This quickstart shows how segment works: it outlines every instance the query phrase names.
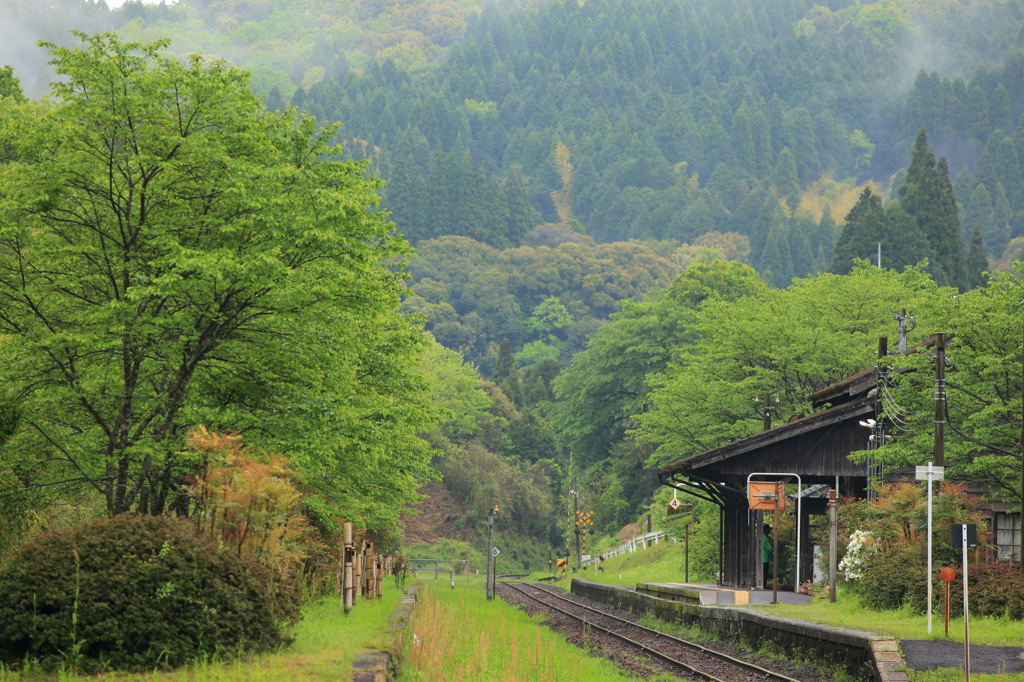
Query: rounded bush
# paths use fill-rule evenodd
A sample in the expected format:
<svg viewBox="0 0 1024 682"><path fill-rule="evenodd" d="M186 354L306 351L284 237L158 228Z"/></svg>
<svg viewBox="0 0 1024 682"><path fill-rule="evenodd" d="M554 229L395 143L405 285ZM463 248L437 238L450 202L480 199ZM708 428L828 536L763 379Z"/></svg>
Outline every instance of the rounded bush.
<svg viewBox="0 0 1024 682"><path fill-rule="evenodd" d="M186 521L163 517L123 515L44 535L20 550L0 575L0 661L10 666L34 659L47 670L67 664L88 672L110 668L136 670L174 667L204 655L266 650L287 643L283 628L299 618L299 591L296 586L276 584L267 570L195 537Z"/></svg>
<svg viewBox="0 0 1024 682"><path fill-rule="evenodd" d="M918 548L896 547L872 555L867 561L867 565L858 585L858 589L862 603L869 608L876 610L895 610L913 601L912 596L918 586L926 583L923 569L925 561L922 553ZM916 566L921 566L921 570L914 570Z"/></svg>

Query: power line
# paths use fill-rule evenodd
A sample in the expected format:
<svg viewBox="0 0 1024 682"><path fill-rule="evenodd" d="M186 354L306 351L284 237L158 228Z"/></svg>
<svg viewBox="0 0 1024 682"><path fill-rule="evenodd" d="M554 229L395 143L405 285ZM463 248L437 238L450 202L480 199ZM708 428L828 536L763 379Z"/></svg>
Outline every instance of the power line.
<svg viewBox="0 0 1024 682"><path fill-rule="evenodd" d="M1019 453L1014 452L995 446L990 445L965 434L962 432L953 424L947 410L946 421L956 433L966 440L996 452L1009 455L1016 457L1020 456Z"/></svg>

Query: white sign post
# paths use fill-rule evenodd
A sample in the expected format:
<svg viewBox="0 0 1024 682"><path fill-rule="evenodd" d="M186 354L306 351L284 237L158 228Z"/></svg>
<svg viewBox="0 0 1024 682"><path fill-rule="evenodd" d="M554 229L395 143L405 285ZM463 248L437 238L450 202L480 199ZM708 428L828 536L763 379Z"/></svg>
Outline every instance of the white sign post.
<svg viewBox="0 0 1024 682"><path fill-rule="evenodd" d="M969 621L969 604L968 581L968 529L967 525L962 525L962 548L963 562L962 566L963 572L963 606L964 628L965 643L964 644L964 665L966 682L970 682Z"/></svg>
<svg viewBox="0 0 1024 682"><path fill-rule="evenodd" d="M927 589L927 631L930 635L932 631L932 605L933 595L932 562L932 527L932 511L933 481L944 481L944 467L934 467L932 461L926 466L916 466L916 480L927 480L927 567L926 571Z"/></svg>

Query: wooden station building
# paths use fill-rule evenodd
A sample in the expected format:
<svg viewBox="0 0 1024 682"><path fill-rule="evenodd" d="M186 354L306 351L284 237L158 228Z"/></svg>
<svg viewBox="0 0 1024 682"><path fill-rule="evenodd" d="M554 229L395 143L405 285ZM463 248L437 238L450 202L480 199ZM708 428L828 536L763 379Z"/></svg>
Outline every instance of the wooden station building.
<svg viewBox="0 0 1024 682"><path fill-rule="evenodd" d="M804 490L801 501L801 529L810 529L810 515L827 514L827 489L835 488L839 497L873 498L870 479L881 477L888 482L914 480L914 468L883 471L870 462L858 464L848 459L851 452L873 449L872 433L882 434L884 426L878 396L879 368L872 367L812 394L813 413L691 457L663 466L657 471L662 484L717 504L720 512L719 581L722 585L750 589L763 586L761 555L763 511L750 510L746 489L748 475L754 472L779 473L779 477L761 476L757 480L783 480L783 474L799 474ZM968 493L986 498L978 508L989 517L989 526L994 532L993 560L1012 560L1021 557L1022 517L1015 505L966 479ZM813 576L813 549L807 531L801 533L801 581ZM935 346L935 336L905 352L914 352ZM885 339L880 339L879 358L886 356ZM870 418L877 422L877 431L862 424Z"/></svg>
<svg viewBox="0 0 1024 682"><path fill-rule="evenodd" d="M761 557L763 512L749 510L746 487L748 474L755 472L773 472L800 475L803 488L801 528L809 529L810 515L827 513L827 489L837 486L841 496L866 497L869 477L875 473L870 464L856 464L847 457L851 452L868 449L871 430L859 423L869 418L876 419L877 370L871 368L830 386L810 396L816 412L694 456L671 463L658 470L659 479L663 484L717 504L720 511L719 575L721 585L750 589L763 585ZM801 579L812 577L813 555L808 533L804 531L801 538ZM757 480L772 480L769 475Z"/></svg>

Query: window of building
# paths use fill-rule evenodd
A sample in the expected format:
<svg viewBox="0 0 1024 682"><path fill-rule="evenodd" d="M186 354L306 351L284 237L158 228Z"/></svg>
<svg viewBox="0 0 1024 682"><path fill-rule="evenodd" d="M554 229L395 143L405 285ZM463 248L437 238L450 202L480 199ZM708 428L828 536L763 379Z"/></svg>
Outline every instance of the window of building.
<svg viewBox="0 0 1024 682"><path fill-rule="evenodd" d="M997 560L1012 560L1020 558L1021 546L1021 514L996 513L995 518Z"/></svg>

